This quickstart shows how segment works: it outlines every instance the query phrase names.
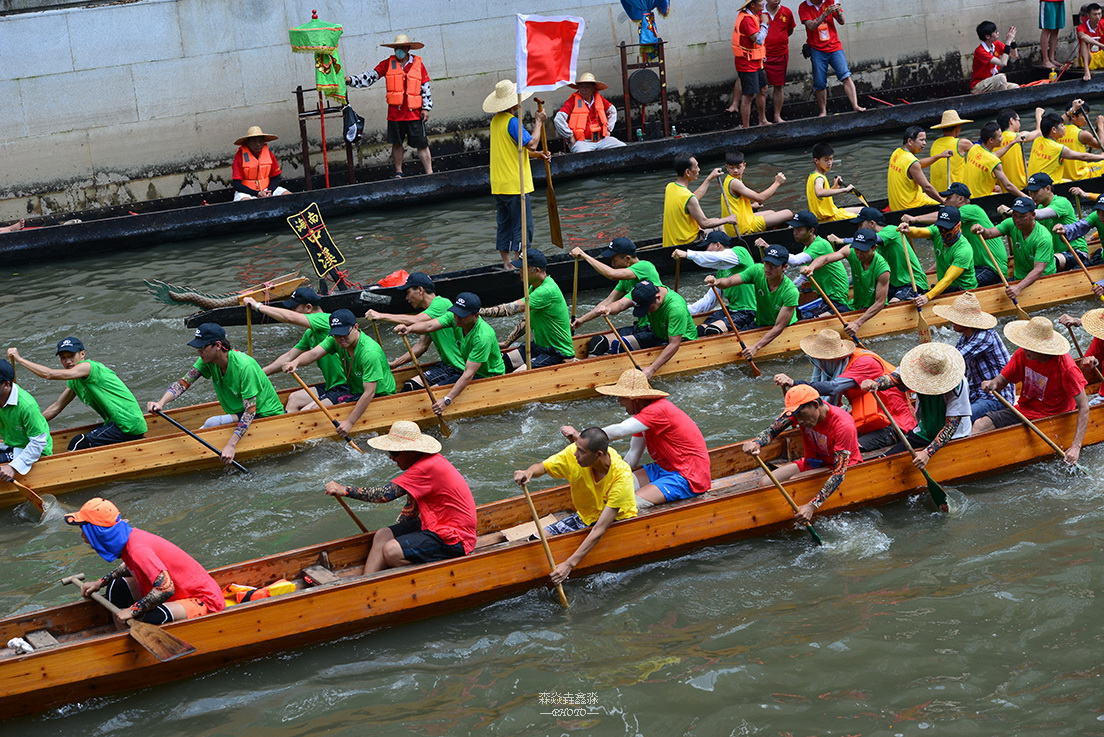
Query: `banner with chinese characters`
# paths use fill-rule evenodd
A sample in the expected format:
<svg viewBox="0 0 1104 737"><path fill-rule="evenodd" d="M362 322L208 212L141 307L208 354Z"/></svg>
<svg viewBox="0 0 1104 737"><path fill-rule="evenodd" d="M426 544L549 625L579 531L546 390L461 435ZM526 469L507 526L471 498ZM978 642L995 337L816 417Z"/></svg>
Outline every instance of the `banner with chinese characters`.
<svg viewBox="0 0 1104 737"><path fill-rule="evenodd" d="M307 251L317 275L321 278L326 278L328 273L335 268L345 263L345 258L330 236L323 220L317 203L311 203L306 209L288 218L287 221Z"/></svg>

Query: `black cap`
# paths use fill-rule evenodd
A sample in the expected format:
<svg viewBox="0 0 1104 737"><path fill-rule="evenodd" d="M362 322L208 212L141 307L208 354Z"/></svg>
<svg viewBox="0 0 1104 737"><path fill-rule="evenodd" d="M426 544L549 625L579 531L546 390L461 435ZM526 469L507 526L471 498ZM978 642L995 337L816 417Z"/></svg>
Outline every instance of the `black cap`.
<svg viewBox="0 0 1104 737"><path fill-rule="evenodd" d="M6 360L0 360L0 382L13 382L15 377L14 369L11 363Z"/></svg>
<svg viewBox="0 0 1104 737"><path fill-rule="evenodd" d="M1045 187L1053 185L1053 180L1049 175L1043 172L1037 172L1029 177L1023 189L1025 191L1035 191Z"/></svg>
<svg viewBox="0 0 1104 737"><path fill-rule="evenodd" d="M810 227L814 228L818 226L819 222L816 216L811 211L798 211L794 216L792 220L786 224L791 227Z"/></svg>
<svg viewBox="0 0 1104 737"><path fill-rule="evenodd" d="M81 340L71 336L65 338L57 343L56 355L57 355L63 352L76 353L86 350Z"/></svg>
<svg viewBox="0 0 1104 737"><path fill-rule="evenodd" d="M600 259L608 259L619 254L634 256L636 255L636 245L630 239L623 237L619 237L612 240L608 246L599 256Z"/></svg>
<svg viewBox="0 0 1104 737"><path fill-rule="evenodd" d="M946 197L950 195L958 195L967 198L971 198L971 193L967 185L960 182L954 182L945 190L939 193L941 196Z"/></svg>
<svg viewBox="0 0 1104 737"><path fill-rule="evenodd" d="M196 329L194 338L186 344L189 346L198 349L218 341L226 341L226 334L224 328L220 325L216 323L203 323Z"/></svg>
<svg viewBox="0 0 1104 737"><path fill-rule="evenodd" d="M528 249L528 266L544 269L547 269L547 257L539 249ZM521 268L523 262L521 257L512 261L512 265L517 268Z"/></svg>
<svg viewBox="0 0 1104 737"><path fill-rule="evenodd" d="M1037 208L1036 204L1030 197L1017 197L1010 207L1014 212L1023 213L1033 213Z"/></svg>
<svg viewBox="0 0 1104 737"><path fill-rule="evenodd" d="M282 306L286 309L294 309L298 306L306 304L319 305L321 301L320 297L314 289L308 286L304 286L295 289L288 299L282 302Z"/></svg>
<svg viewBox="0 0 1104 737"><path fill-rule="evenodd" d="M1094 205L1094 210L1099 211L1104 210L1104 193L1098 197Z"/></svg>
<svg viewBox="0 0 1104 737"><path fill-rule="evenodd" d="M427 289L434 289L434 283L431 277L424 272L418 271L408 274L406 281L399 289L406 290L413 288L420 287Z"/></svg>
<svg viewBox="0 0 1104 737"><path fill-rule="evenodd" d="M866 221L872 221L878 224L885 225L884 213L879 209L872 207L862 207L859 211L858 215L850 221L855 224L859 224Z"/></svg>
<svg viewBox="0 0 1104 737"><path fill-rule="evenodd" d="M460 317L467 317L478 313L482 306L480 298L472 292L463 292L458 295L449 311Z"/></svg>
<svg viewBox="0 0 1104 737"><path fill-rule="evenodd" d="M779 245L771 244L764 250L763 261L771 263L777 266L784 266L788 264L790 252L785 248Z"/></svg>
<svg viewBox="0 0 1104 737"><path fill-rule="evenodd" d="M642 317L649 313L650 308L654 303L658 296L658 288L655 284L648 280L641 280L633 288L631 294L631 298L635 306L633 310L634 316L638 318Z"/></svg>
<svg viewBox="0 0 1104 737"><path fill-rule="evenodd" d="M356 317L349 309L341 309L334 312L330 315L330 335L337 336L346 336L357 323Z"/></svg>
<svg viewBox="0 0 1104 737"><path fill-rule="evenodd" d="M872 230L865 228L860 228L855 233L850 246L866 252L877 245L881 245L882 241L881 237Z"/></svg>
<svg viewBox="0 0 1104 737"><path fill-rule="evenodd" d="M939 209L936 221L936 225L941 229L947 230L952 229L961 223L961 216L958 208L950 206L943 206Z"/></svg>
<svg viewBox="0 0 1104 737"><path fill-rule="evenodd" d="M714 230L709 232L704 242L704 246L707 246L711 243L718 243L727 248L732 247L732 238L723 230Z"/></svg>

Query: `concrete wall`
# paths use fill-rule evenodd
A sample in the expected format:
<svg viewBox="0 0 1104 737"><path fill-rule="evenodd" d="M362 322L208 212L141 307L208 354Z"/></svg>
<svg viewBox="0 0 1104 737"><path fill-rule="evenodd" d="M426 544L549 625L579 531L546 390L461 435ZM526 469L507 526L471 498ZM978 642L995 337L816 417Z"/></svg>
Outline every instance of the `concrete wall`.
<svg viewBox="0 0 1104 737"><path fill-rule="evenodd" d="M460 128L479 129L485 120L480 103L499 78L513 78L514 12L574 14L587 19L579 66L615 83L611 92L620 92L618 43L636 41L636 25L610 0L331 0L306 5L283 0L140 0L123 4L69 8L0 16L0 98L6 102L0 121L0 219L225 188L234 140L253 124L282 137L275 149L289 175L297 174L298 133L293 92L296 85L313 86L313 57L289 51L287 28L307 22L311 5L318 5L321 18L344 24L341 52L346 71L364 72L385 56L379 45L401 31L427 44L421 53L433 78L433 130L469 147L482 146L477 133L455 133ZM847 24L840 33L859 83L881 84L968 69L968 56L977 42L973 27L982 19L1017 25L1025 45L1038 43L1035 1L948 0L912 5L886 0L844 0ZM734 75L729 42L736 3L717 0L681 0L657 26L668 43L668 80L672 91L697 92L694 109L723 108ZM383 85L350 95L378 141L384 123ZM799 27L791 42L792 94L808 95L808 64L799 54L805 36ZM384 160L385 145L364 146L361 159ZM547 95L552 105L565 99L566 90ZM902 16L904 6L924 13Z"/></svg>

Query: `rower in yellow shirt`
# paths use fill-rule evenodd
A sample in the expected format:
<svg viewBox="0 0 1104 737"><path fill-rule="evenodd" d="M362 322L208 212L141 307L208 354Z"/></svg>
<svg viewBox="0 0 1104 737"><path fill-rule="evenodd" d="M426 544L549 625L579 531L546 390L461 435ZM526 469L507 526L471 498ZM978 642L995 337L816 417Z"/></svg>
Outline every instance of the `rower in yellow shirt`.
<svg viewBox="0 0 1104 737"><path fill-rule="evenodd" d="M939 156L933 156L920 159L916 156L926 147L926 132L922 127L914 125L907 128L904 133L902 146L896 149L890 157L887 175L887 191L891 211L929 205L942 204L943 200L939 193L928 180L923 171L935 163L952 155L951 151L945 151Z"/></svg>
<svg viewBox="0 0 1104 737"><path fill-rule="evenodd" d="M1037 127L1041 134L1033 143L1028 164L1028 175L1045 172L1056 183L1068 181L1063 175L1063 163L1067 160L1087 162L1097 162L1104 161L1104 154L1094 154L1073 150L1059 141L1065 136L1066 128L1062 115L1055 113L1043 113L1042 108L1036 109Z"/></svg>
<svg viewBox="0 0 1104 737"><path fill-rule="evenodd" d="M933 187L939 191L947 189L952 182L965 182L966 156L973 143L968 139L960 137L963 125L975 121L960 118L956 110L947 110L943 112L940 124L932 126L932 130L943 130L944 134L931 143L931 156L938 156L947 151L951 153L950 157L931 168L929 179Z"/></svg>
<svg viewBox="0 0 1104 737"><path fill-rule="evenodd" d="M1072 151L1086 153L1089 147L1101 149L1100 141L1104 139L1104 116L1097 115L1095 129L1083 129L1090 124L1088 105L1081 100L1073 100L1071 107L1063 116L1066 131L1057 141ZM1090 164L1074 159L1064 159L1062 163L1062 175L1069 180L1085 179L1098 176L1104 171L1104 163Z"/></svg>
<svg viewBox="0 0 1104 737"><path fill-rule="evenodd" d="M995 122L990 122L982 126L979 139L980 143L973 145L968 152L966 159L965 175L962 181L969 189L971 197L980 197L1002 191L1012 193L1018 196L1024 196L1022 190L1011 182L1004 170L1001 156L1014 146L1019 144L1021 139L1019 135L1010 140L1007 145L1001 146L1002 137L999 125Z"/></svg>
<svg viewBox="0 0 1104 737"><path fill-rule="evenodd" d="M722 169L717 168L710 172L703 183L693 192L688 187L699 175L700 167L695 157L681 154L674 158L674 170L677 176L676 181L667 184L664 197L663 247L691 245L700 239L703 231L739 222L736 214L721 218L707 218L701 207L699 199L705 195L712 180L721 177L724 173Z"/></svg>
<svg viewBox="0 0 1104 737"><path fill-rule="evenodd" d="M761 192L757 192L746 185L742 180L747 167L745 156L742 152L737 151L726 154L725 169L727 173L723 181L721 196L721 217L736 214L738 221L736 225L724 225L724 231L733 238L739 234L755 233L777 228L792 219L793 213L790 209L753 211L753 203L764 204L786 180L785 175L779 172L775 176L773 183Z"/></svg>
<svg viewBox="0 0 1104 737"><path fill-rule="evenodd" d="M1012 144L1000 158L1004 172L1015 186L1022 190L1026 183L1027 177L1023 144L1034 141L1039 135L1038 130L1022 132L1020 115L1010 107L1000 111L995 118L1001 129L1001 147Z"/></svg>
<svg viewBox="0 0 1104 737"><path fill-rule="evenodd" d="M815 170L807 177L806 194L810 211L815 215L820 223L845 220L849 220L857 215L861 207L842 208L835 205L833 196L848 193L854 191L854 184L842 186L842 180L838 175L830 188L827 175L834 165L834 149L828 142L819 142L812 147L812 154Z"/></svg>

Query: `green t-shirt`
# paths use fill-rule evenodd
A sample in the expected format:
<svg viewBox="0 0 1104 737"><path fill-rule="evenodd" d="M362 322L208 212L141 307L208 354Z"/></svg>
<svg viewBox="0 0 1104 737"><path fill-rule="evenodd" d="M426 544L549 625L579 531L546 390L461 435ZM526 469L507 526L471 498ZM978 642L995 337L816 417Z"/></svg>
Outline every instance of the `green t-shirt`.
<svg viewBox="0 0 1104 737"><path fill-rule="evenodd" d="M295 345L295 349L306 352L318 346L329 336L330 324L330 314L323 312L306 314L310 326ZM345 383L345 376L343 368L337 357L329 354L325 354L315 362L324 377L326 391Z"/></svg>
<svg viewBox="0 0 1104 737"><path fill-rule="evenodd" d="M1050 275L1056 273L1054 258L1053 240L1051 236L1041 224L1037 222L1026 239L1015 225L1012 218L1008 218L997 225L997 229L1011 240L1014 263L1014 279L1023 279L1034 267L1036 262L1046 263L1043 275Z"/></svg>
<svg viewBox="0 0 1104 737"><path fill-rule="evenodd" d="M82 402L88 406L107 423L114 423L120 431L128 435L144 435L148 429L143 414L137 401L133 394L113 370L101 363L86 359L80 363L87 363L90 367L89 377L68 380L66 384Z"/></svg>
<svg viewBox="0 0 1104 737"><path fill-rule="evenodd" d="M756 307L755 291L753 285L745 283L727 288L722 291L731 311L754 311ZM743 273L754 261L749 251L741 246L733 246L732 249L736 254L739 260L739 265L731 268L719 270L715 273L718 279L737 274Z"/></svg>
<svg viewBox="0 0 1104 737"><path fill-rule="evenodd" d="M570 328L570 312L562 291L551 277L547 276L539 286L530 288L530 308L532 324L532 340L537 346L554 349L566 358L574 358L574 349Z"/></svg>
<svg viewBox="0 0 1104 737"><path fill-rule="evenodd" d="M663 285L655 266L652 262L644 260L638 260L637 262L628 267L638 278L631 280L621 280L616 284L615 289L625 295L629 295L634 287L639 281L646 280L650 281L658 287Z"/></svg>
<svg viewBox="0 0 1104 737"><path fill-rule="evenodd" d="M951 283L950 287L967 291L977 289L977 280L974 268L974 261L973 248L961 234L956 241L948 247L943 244L940 228L934 224L926 228L928 238L932 241L936 264L937 279L941 279L949 267L954 266L963 269L963 273Z"/></svg>
<svg viewBox="0 0 1104 737"><path fill-rule="evenodd" d="M457 326L455 313L447 312L437 319L445 328L455 328L460 337L458 343L458 350L460 357L460 369L464 369L469 361L482 364L476 373L476 378L501 375L505 373L505 365L494 329L483 318L478 318L471 330L466 334Z"/></svg>
<svg viewBox="0 0 1104 737"><path fill-rule="evenodd" d="M1061 236L1053 231L1053 227L1057 224L1068 225L1077 221L1074 205L1064 196L1055 195L1047 207L1054 210L1058 215L1053 218L1036 220L1052 236L1052 248L1055 253L1060 253L1067 250ZM1083 236L1075 240L1070 241L1070 245L1081 253L1087 252L1087 245Z"/></svg>
<svg viewBox="0 0 1104 737"><path fill-rule="evenodd" d="M347 350L341 347L333 336L328 336L320 345L326 353L335 357L342 368L343 380L339 383L347 385L353 394L361 394L365 383L376 383L374 395L379 396L394 394L396 390L396 383L383 350L375 340L361 332L351 356Z"/></svg>
<svg viewBox="0 0 1104 737"><path fill-rule="evenodd" d="M697 329L684 298L672 289L668 289L662 305L653 312L639 318L638 325L650 327L659 340L663 342L668 341L671 336L681 335L685 341L697 338Z"/></svg>
<svg viewBox="0 0 1104 737"><path fill-rule="evenodd" d="M887 225L877 232L884 243L878 248L878 252L886 261L890 269L890 287L894 288L912 285L909 270L909 263L912 268L912 275L920 292L926 291L926 276L917 255L910 245L906 245L896 225ZM907 247L908 263L905 259L905 251Z"/></svg>
<svg viewBox="0 0 1104 737"><path fill-rule="evenodd" d="M962 233L972 247L975 267L980 266L987 266L998 270L1002 272L1006 271L1008 256L1004 239L999 237L987 239L982 239L980 235L973 233L971 229L973 225L979 224L986 228L994 227L987 213L980 206L973 204L967 204L959 208L962 222ZM986 244L992 253L992 258L986 250ZM996 259L995 266L992 259Z"/></svg>
<svg viewBox="0 0 1104 737"><path fill-rule="evenodd" d="M875 303L877 283L881 275L890 272L888 264L883 256L875 252L869 267L864 269L859 259L857 249L850 248L847 259L851 270L855 309L865 310Z"/></svg>
<svg viewBox="0 0 1104 737"><path fill-rule="evenodd" d="M264 417L284 414L284 408L271 382L255 359L240 351L232 350L227 353L227 367L224 373L217 365L206 363L201 359L196 360L194 367L202 376L211 380L220 405L226 414L241 414L244 409L243 398L256 397L257 417Z"/></svg>
<svg viewBox="0 0 1104 737"><path fill-rule="evenodd" d="M773 327L782 308L788 306L794 308L789 324L798 322L797 309L800 299L800 295L798 289L790 279L783 277L778 288L772 292L769 287L763 265L758 262L748 267L741 275L742 279L753 285L756 297L756 324L763 327Z"/></svg>
<svg viewBox="0 0 1104 737"><path fill-rule="evenodd" d="M1104 243L1104 224L1101 220L1099 211L1093 210L1085 219L1090 225L1096 229L1099 238L1102 243Z"/></svg>
<svg viewBox="0 0 1104 737"><path fill-rule="evenodd" d="M840 262L833 262L825 265L815 271L812 276L827 296L837 303L850 307L849 281L846 267ZM827 240L818 236L803 251L813 259L829 254L835 250Z"/></svg>
<svg viewBox="0 0 1104 737"><path fill-rule="evenodd" d="M36 401L30 393L13 383L12 391L16 392L16 403L0 406L0 439L11 448L21 449L28 445L30 438L46 433L48 439L41 456L48 456L52 454L53 445L49 427Z"/></svg>
<svg viewBox="0 0 1104 737"><path fill-rule="evenodd" d="M442 361L462 372L464 368L464 360L461 356L459 346L461 333L459 329L453 322L453 326L429 333L430 340L436 348ZM437 295L422 314L427 319L436 319L447 313L452 304L451 300Z"/></svg>

